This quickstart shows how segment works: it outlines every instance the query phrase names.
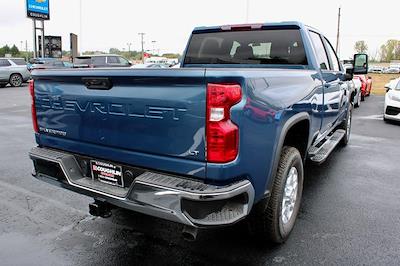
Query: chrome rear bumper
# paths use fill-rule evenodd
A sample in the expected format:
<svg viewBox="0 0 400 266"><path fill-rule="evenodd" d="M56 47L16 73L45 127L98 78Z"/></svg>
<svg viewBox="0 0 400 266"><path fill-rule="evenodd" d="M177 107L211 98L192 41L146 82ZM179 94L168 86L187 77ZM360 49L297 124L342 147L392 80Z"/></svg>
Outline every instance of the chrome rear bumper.
<svg viewBox="0 0 400 266"><path fill-rule="evenodd" d="M224 186L211 185L182 177L168 175L147 171L136 177L129 188L120 188L102 183L84 175L80 166L73 154L40 147L34 147L29 154L34 163L34 168L33 176L43 181L107 202L116 206L194 227L203 227L233 224L249 214L254 200L254 188L247 179Z"/></svg>

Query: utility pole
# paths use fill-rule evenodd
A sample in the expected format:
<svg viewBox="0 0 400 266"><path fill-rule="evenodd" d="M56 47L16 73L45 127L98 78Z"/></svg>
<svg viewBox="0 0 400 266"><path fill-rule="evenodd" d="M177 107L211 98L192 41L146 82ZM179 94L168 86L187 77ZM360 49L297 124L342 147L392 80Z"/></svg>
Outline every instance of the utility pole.
<svg viewBox="0 0 400 266"><path fill-rule="evenodd" d="M131 48L132 43L127 43L129 55L131 51L130 47Z"/></svg>
<svg viewBox="0 0 400 266"><path fill-rule="evenodd" d="M336 47L336 52L338 55L339 57L340 41L340 27L341 11L341 7L339 7L338 16L337 34Z"/></svg>
<svg viewBox="0 0 400 266"><path fill-rule="evenodd" d="M141 36L141 42L142 56L142 62L144 65L144 37L145 33L139 33L137 34Z"/></svg>

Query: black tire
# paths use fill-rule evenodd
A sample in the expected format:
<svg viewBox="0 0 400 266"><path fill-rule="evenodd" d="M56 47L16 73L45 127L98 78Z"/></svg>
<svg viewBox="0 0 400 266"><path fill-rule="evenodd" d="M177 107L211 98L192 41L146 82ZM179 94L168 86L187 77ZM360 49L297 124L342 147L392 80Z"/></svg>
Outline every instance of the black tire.
<svg viewBox="0 0 400 266"><path fill-rule="evenodd" d="M5 88L7 84L0 84L0 88Z"/></svg>
<svg viewBox="0 0 400 266"><path fill-rule="evenodd" d="M341 146L346 146L348 143L350 138L352 122L352 111L353 109L351 104L350 104L348 109L346 118L339 127L341 129L345 130L345 135L342 139L340 143Z"/></svg>
<svg viewBox="0 0 400 266"><path fill-rule="evenodd" d="M304 174L302 157L297 149L293 147L284 146L281 155L276 175L269 200L264 200L258 203L254 206L249 218L249 228L251 233L258 239L263 241L266 240L279 244L285 242L288 238L294 226L300 207L303 186ZM292 214L286 223L283 222L282 213L282 203L287 179L292 167L296 168L298 176L298 181L296 198Z"/></svg>
<svg viewBox="0 0 400 266"><path fill-rule="evenodd" d="M12 74L10 77L9 82L12 87L20 87L22 85L23 81L23 79L21 75L19 74Z"/></svg>

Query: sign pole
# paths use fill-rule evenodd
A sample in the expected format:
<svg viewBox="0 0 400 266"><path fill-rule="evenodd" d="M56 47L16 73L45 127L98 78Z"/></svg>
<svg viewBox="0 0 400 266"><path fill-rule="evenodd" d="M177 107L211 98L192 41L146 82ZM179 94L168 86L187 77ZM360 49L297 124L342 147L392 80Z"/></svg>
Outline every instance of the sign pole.
<svg viewBox="0 0 400 266"><path fill-rule="evenodd" d="M32 19L33 25L33 57L36 58L37 58L37 48L36 33L36 20L34 19Z"/></svg>
<svg viewBox="0 0 400 266"><path fill-rule="evenodd" d="M44 25L44 20L41 20L41 27L42 25L41 32L41 52L42 58L45 58L45 46L44 48L45 40Z"/></svg>
<svg viewBox="0 0 400 266"><path fill-rule="evenodd" d="M45 49L44 45L45 43L44 20L50 20L50 9L49 0L26 0L26 7L27 17L32 19L33 23L33 48L34 58L38 58L38 45L41 44L41 57L45 58ZM37 34L37 30L41 30L41 40L39 44ZM41 23L41 28L36 24L39 19Z"/></svg>

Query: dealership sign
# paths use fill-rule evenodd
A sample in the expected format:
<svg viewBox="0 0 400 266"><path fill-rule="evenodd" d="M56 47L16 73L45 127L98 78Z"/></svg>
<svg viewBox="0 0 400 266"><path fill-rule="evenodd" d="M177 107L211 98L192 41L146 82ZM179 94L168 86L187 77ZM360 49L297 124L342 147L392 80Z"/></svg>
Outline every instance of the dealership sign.
<svg viewBox="0 0 400 266"><path fill-rule="evenodd" d="M26 1L27 5L27 17L42 20L49 20L50 18L49 5L49 0L28 0Z"/></svg>

